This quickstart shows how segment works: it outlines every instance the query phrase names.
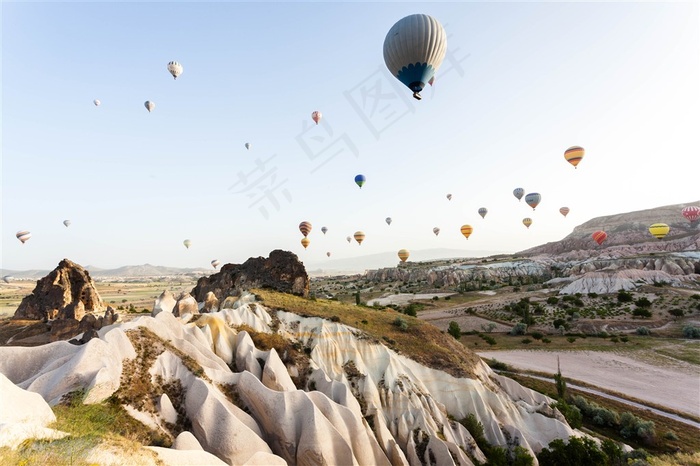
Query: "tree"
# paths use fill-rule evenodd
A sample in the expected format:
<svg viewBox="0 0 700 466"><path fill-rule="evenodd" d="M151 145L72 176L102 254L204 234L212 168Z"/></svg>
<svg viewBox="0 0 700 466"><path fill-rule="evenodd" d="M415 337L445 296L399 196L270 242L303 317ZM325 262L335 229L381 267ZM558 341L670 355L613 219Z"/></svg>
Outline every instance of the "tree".
<svg viewBox="0 0 700 466"><path fill-rule="evenodd" d="M555 383L557 391L558 397L561 400L566 400L566 382L561 373L559 357L557 357L557 361L558 369L557 373L554 376Z"/></svg>
<svg viewBox="0 0 700 466"><path fill-rule="evenodd" d="M461 335L461 330L457 322L453 321L452 320L449 324L448 329L448 333L454 337L456 339L460 339Z"/></svg>

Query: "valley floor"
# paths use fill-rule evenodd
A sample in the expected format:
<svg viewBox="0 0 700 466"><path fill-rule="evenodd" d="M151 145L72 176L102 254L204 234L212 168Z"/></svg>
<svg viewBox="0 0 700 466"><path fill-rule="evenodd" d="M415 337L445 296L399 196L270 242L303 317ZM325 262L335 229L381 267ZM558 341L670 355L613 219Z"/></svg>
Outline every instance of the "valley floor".
<svg viewBox="0 0 700 466"><path fill-rule="evenodd" d="M484 359L495 359L519 369L555 374L557 370L557 356L560 361L562 374L567 378L579 381L626 395L630 397L700 417L700 367L681 361L669 359L669 363L663 366L653 365L636 358L621 355L611 352L577 351L512 350L514 351L480 351L476 353Z"/></svg>

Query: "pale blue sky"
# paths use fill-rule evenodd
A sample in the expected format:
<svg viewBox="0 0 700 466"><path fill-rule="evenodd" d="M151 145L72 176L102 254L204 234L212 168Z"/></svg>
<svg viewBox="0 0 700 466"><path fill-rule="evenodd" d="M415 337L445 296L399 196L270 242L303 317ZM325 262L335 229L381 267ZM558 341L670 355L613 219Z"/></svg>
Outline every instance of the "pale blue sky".
<svg viewBox="0 0 700 466"><path fill-rule="evenodd" d="M2 264L7 269L53 268L64 256L79 263L107 268L141 263L175 266L208 266L212 259L235 263L279 248L293 251L305 262L321 262L330 250L333 259L401 249L455 248L467 251L495 250L513 252L565 237L577 225L598 216L699 200L697 131L700 126L700 15L698 3L33 3L2 2ZM437 17L448 33L448 56L420 103L386 70L381 53L385 34L395 22L413 12ZM511 195L515 187L543 194L536 212ZM565 148L581 144L587 155L576 170L562 158ZM308 250L302 249L298 224L305 219L313 224ZM181 62L185 71L175 82L165 68L172 59ZM358 229L367 233L362 247L344 240ZM34 236L23 246L14 235L25 228ZM458 231L465 222L475 227L468 242ZM310 116L315 109L323 113L322 125L314 126ZM352 181L359 172L368 178L361 191ZM520 223L525 216L534 219L529 231ZM157 104L152 114L143 107L147 99ZM557 209L568 205L572 212L564 219ZM479 206L490 209L484 220L477 213ZM189 250L181 244L186 237L194 242Z"/></svg>

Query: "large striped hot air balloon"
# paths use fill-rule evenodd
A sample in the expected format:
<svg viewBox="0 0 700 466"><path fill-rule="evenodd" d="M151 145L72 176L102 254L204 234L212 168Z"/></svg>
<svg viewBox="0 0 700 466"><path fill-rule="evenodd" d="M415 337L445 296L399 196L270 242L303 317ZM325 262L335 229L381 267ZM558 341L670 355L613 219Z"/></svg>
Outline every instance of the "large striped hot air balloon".
<svg viewBox="0 0 700 466"><path fill-rule="evenodd" d="M176 78L183 72L183 68L181 64L176 61L170 61L167 66L168 71L170 72L174 79L178 79Z"/></svg>
<svg viewBox="0 0 700 466"><path fill-rule="evenodd" d="M305 237L301 239L301 243L305 250L307 248L310 243L310 240L306 237Z"/></svg>
<svg viewBox="0 0 700 466"><path fill-rule="evenodd" d="M364 232L360 231L356 231L354 234L354 238L360 246L365 237L365 236Z"/></svg>
<svg viewBox="0 0 700 466"><path fill-rule="evenodd" d="M151 101L146 101L144 104L145 108L147 109L149 113L155 108L155 103Z"/></svg>
<svg viewBox="0 0 700 466"><path fill-rule="evenodd" d="M522 221L522 222L529 230L529 227L532 223L532 219L530 218L524 218Z"/></svg>
<svg viewBox="0 0 700 466"><path fill-rule="evenodd" d="M488 212L487 208L483 207L482 207L478 209L479 216L480 215L482 218L486 218L485 217Z"/></svg>
<svg viewBox="0 0 700 466"><path fill-rule="evenodd" d="M661 223L656 223L649 226L649 231L651 235L658 239L662 239L670 232L670 228L667 224Z"/></svg>
<svg viewBox="0 0 700 466"><path fill-rule="evenodd" d="M361 188L365 184L366 180L366 177L363 175L361 174L357 174L354 180L357 185Z"/></svg>
<svg viewBox="0 0 700 466"><path fill-rule="evenodd" d="M22 231L18 231L16 234L17 239L21 241L23 245L27 240L29 240L30 239L32 235L29 231L23 230Z"/></svg>
<svg viewBox="0 0 700 466"><path fill-rule="evenodd" d="M601 230L594 232L592 235L593 240L597 242L599 246L600 245L607 239L607 233Z"/></svg>
<svg viewBox="0 0 700 466"><path fill-rule="evenodd" d="M567 216L570 211L571 210L567 207L561 207L559 210L560 213L565 217Z"/></svg>
<svg viewBox="0 0 700 466"><path fill-rule="evenodd" d="M564 156L567 162L568 162L576 168L577 166L584 156L585 151L582 147L576 146L572 146L565 151Z"/></svg>
<svg viewBox="0 0 700 466"><path fill-rule="evenodd" d="M310 222L306 221L302 221L299 225L299 229L302 234L306 238L312 229L312 226Z"/></svg>
<svg viewBox="0 0 700 466"><path fill-rule="evenodd" d="M438 236L440 232L440 228L436 227L434 227L433 230L432 230L435 235Z"/></svg>
<svg viewBox="0 0 700 466"><path fill-rule="evenodd" d="M524 195L525 193L524 189L522 188L517 188L513 190L513 195L520 201Z"/></svg>
<svg viewBox="0 0 700 466"><path fill-rule="evenodd" d="M697 221L700 217L700 207L694 206L688 206L682 209L682 214L688 221L692 223Z"/></svg>
<svg viewBox="0 0 700 466"><path fill-rule="evenodd" d="M467 240L471 234L472 234L473 230L472 226L467 224L466 224L462 226L460 230L463 235L464 235Z"/></svg>
<svg viewBox="0 0 700 466"><path fill-rule="evenodd" d="M394 76L412 91L414 98L421 100L420 93L426 85L434 76L444 59L447 49L447 36L441 24L433 17L423 14L415 14L404 17L394 24L388 32L384 42L383 53L385 63L390 72Z"/></svg>
<svg viewBox="0 0 700 466"><path fill-rule="evenodd" d="M530 193L525 196L525 200L527 204L535 210L536 206L541 202L541 194L537 193Z"/></svg>
<svg viewBox="0 0 700 466"><path fill-rule="evenodd" d="M311 117L312 115L312 121L313 119L317 126L322 118L322 113L319 111L313 111Z"/></svg>
<svg viewBox="0 0 700 466"><path fill-rule="evenodd" d="M398 252L398 256L401 261L402 262L406 262L406 261L410 255L409 251L406 249L400 249Z"/></svg>

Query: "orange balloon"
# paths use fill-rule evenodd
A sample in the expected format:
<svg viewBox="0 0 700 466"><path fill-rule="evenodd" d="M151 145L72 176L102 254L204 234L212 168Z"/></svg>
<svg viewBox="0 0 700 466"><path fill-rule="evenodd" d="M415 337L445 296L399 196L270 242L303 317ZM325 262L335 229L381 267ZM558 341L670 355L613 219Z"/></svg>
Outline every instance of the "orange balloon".
<svg viewBox="0 0 700 466"><path fill-rule="evenodd" d="M463 235L464 235L467 240L471 234L472 234L473 230L472 226L467 224L466 224L462 226L460 230Z"/></svg>

